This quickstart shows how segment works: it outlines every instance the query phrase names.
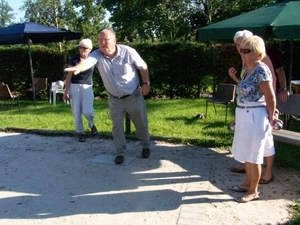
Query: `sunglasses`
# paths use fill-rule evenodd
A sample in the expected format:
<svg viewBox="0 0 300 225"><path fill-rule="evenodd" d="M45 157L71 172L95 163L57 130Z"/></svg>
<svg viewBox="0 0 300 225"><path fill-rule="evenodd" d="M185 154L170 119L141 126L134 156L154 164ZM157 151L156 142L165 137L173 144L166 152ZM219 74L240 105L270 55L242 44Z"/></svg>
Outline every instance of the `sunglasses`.
<svg viewBox="0 0 300 225"><path fill-rule="evenodd" d="M240 53L244 54L248 54L254 50L246 49L241 48L240 51Z"/></svg>
<svg viewBox="0 0 300 225"><path fill-rule="evenodd" d="M90 48L87 47L79 46L79 50L80 49L86 50Z"/></svg>

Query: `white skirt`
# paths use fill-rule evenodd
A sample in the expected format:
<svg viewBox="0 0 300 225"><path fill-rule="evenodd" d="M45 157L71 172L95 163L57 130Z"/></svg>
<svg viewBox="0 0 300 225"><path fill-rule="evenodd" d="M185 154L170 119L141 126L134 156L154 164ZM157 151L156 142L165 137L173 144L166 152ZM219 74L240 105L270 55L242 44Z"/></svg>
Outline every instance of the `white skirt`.
<svg viewBox="0 0 300 225"><path fill-rule="evenodd" d="M234 137L232 147L232 152L236 160L243 163L248 162L256 164L263 164L263 157L274 156L275 152L272 130L273 129L268 119L268 115L267 111L265 107L260 108L246 108L244 109L236 108L236 120Z"/></svg>

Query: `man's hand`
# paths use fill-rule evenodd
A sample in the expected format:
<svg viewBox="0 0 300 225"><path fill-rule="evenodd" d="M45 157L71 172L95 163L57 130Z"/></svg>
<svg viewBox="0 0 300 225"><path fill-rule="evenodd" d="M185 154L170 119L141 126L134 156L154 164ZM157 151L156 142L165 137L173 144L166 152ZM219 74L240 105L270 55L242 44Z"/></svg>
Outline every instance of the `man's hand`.
<svg viewBox="0 0 300 225"><path fill-rule="evenodd" d="M67 72L71 72L75 75L79 74L80 72L80 70L74 67L67 67L69 68L65 68L64 71Z"/></svg>
<svg viewBox="0 0 300 225"><path fill-rule="evenodd" d="M279 97L282 102L287 102L289 99L290 93L286 90L281 90L279 94Z"/></svg>
<svg viewBox="0 0 300 225"><path fill-rule="evenodd" d="M148 92L149 94L151 87L150 89L150 85L144 84L143 84L141 88L141 92L144 96L147 95L148 95Z"/></svg>
<svg viewBox="0 0 300 225"><path fill-rule="evenodd" d="M238 77L237 79L236 73L237 75L237 70L233 67L232 67L228 69L228 74L235 82L239 83L240 81Z"/></svg>

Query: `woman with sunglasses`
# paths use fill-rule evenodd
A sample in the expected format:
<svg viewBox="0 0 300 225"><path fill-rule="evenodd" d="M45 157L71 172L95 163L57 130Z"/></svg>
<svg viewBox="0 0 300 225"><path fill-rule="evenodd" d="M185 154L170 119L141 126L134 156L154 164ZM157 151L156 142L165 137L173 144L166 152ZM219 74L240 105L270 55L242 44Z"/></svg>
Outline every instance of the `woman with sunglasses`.
<svg viewBox="0 0 300 225"><path fill-rule="evenodd" d="M240 185L229 188L234 191L245 192L245 194L234 199L240 203L245 203L250 201L259 199L258 185L260 180L264 154L266 149L275 153L272 131L273 127L276 122L281 122L275 115L276 103L276 99L272 85L272 75L268 66L261 61L266 55L265 46L263 39L257 36L253 36L244 39L240 46L240 51L242 59L246 66L246 69L236 89L237 96L236 121L232 150L235 159L240 162L245 163L246 176L245 181ZM247 147L244 146L247 142Z"/></svg>
<svg viewBox="0 0 300 225"><path fill-rule="evenodd" d="M70 99L72 111L74 117L76 133L79 137L79 141L82 142L86 141L86 138L82 118L82 114L88 121L88 125L91 130L91 134L94 136L98 134L97 128L94 124L94 110L93 106L94 100L94 96L92 83L92 79L94 67L89 69L82 72L78 76L73 76L73 72L68 72L66 80L65 90L64 97L67 101ZM72 57L69 62L69 67L72 67L76 65L81 61L87 58L92 49L92 41L89 39L82 39L79 43L79 53Z"/></svg>
<svg viewBox="0 0 300 225"><path fill-rule="evenodd" d="M260 184L267 184L273 180L273 168L274 156L275 152L271 151L271 149L266 149L265 154L265 159L266 167L264 175L260 178ZM252 37L253 33L247 30L243 30L236 32L233 39L237 50L240 54L240 47L243 40L244 39L248 37ZM272 84L275 91L276 89L276 78L272 62L271 63L270 57L266 54L264 58L260 60L269 67L272 75ZM246 66L244 62L243 62L241 74L238 79L237 75L236 77L237 70L233 67L231 67L228 71L229 76L235 81L238 83L240 82L240 78L244 73L246 69ZM233 168L229 171L236 173L245 173L245 166L243 163L241 166ZM230 128L231 127L235 124L235 120L230 124ZM238 186L236 191L242 190Z"/></svg>

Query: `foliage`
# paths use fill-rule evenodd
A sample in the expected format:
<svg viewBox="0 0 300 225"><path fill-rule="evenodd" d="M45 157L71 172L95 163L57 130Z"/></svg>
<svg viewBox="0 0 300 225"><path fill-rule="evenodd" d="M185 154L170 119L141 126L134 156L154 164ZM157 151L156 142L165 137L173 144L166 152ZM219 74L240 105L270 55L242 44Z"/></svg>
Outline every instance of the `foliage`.
<svg viewBox="0 0 300 225"><path fill-rule="evenodd" d="M295 225L300 225L300 199L296 204L295 209L294 207L295 217L292 224Z"/></svg>
<svg viewBox="0 0 300 225"><path fill-rule="evenodd" d="M95 42L99 31L105 28L110 28L111 26L105 19L106 11L111 13L110 21L113 29L117 32L121 41L126 41L135 42L140 41L144 42L153 41L176 41L174 40L188 41L195 40L196 30L201 27L250 11L269 4L273 2L272 0L258 0L248 1L238 0L234 1L228 0L154 0L150 1L146 0L129 0L125 1L121 0L25 0L24 5L20 8L25 11L25 21L35 22L50 26L83 32L84 37L89 37ZM3 20L8 20L8 17L2 17ZM2 9L5 13L5 8L3 5ZM5 21L6 25L10 21Z"/></svg>
<svg viewBox="0 0 300 225"><path fill-rule="evenodd" d="M149 97L167 96L172 98L175 97L196 97L200 95L202 81L204 77L213 75L213 68L212 61L213 57L209 49L206 48L203 44L197 43L182 43L177 42L173 43L143 44L132 44L131 46L135 48L145 60L148 65L151 82L151 93Z"/></svg>
<svg viewBox="0 0 300 225"><path fill-rule="evenodd" d="M182 98L199 97L201 92L209 92L213 91L212 87L221 82L233 83L233 82L227 74L228 68L233 66L239 70L241 67L241 59L233 44L225 44L217 43L209 47L201 43L191 43L170 42L150 44L148 43L135 43L129 44L137 50L148 65L149 69L151 84L151 92L148 98ZM5 60L0 61L0 81L8 84L12 90L19 91L25 98L27 89L31 82L28 52L28 48L24 46L14 46L8 47L0 47L0 57ZM39 77L48 77L49 83L64 78L63 68L67 65L69 58L73 55L78 53L77 40L71 49L63 53L59 52L57 48L53 48L53 45L31 45L31 52L34 72L34 76ZM289 62L289 42L282 41L278 42L274 41L272 43L282 54L284 61L286 74L290 73ZM93 78L94 82L94 91L96 96L102 98L106 98L106 93L97 68L95 69ZM294 53L293 74L292 79L300 79L298 72L300 69L300 64L295 61L300 58L300 42L294 41ZM98 49L95 45L93 49Z"/></svg>
<svg viewBox="0 0 300 225"><path fill-rule="evenodd" d="M72 18L72 29L78 30L82 32L83 32L83 38L90 38L95 43L97 43L98 37L98 33L102 30L106 28L110 28L110 27L109 23L105 21L106 10L103 7L99 2L100 1L90 0L70 0L70 4L74 7L76 11L76 15Z"/></svg>
<svg viewBox="0 0 300 225"><path fill-rule="evenodd" d="M25 0L22 8L25 12L25 17L24 15L26 21L34 22L58 28L62 28L70 30L79 31L83 33L83 37L87 37L91 39L95 42L97 39L97 35L99 31L105 28L109 28L109 24L104 20L106 13L105 9L101 5L101 4L94 0L29 0Z"/></svg>
<svg viewBox="0 0 300 225"><path fill-rule="evenodd" d="M249 1L237 0L239 1L223 0L158 0L153 1L141 0L129 0L125 1L119 0L103 0L102 2L104 7L111 12L111 16L110 20L114 29L115 29L120 36L121 40L136 41L154 41L158 40L163 41L186 40L194 40L196 29L237 15L266 5L273 2L270 0L261 0Z"/></svg>
<svg viewBox="0 0 300 225"><path fill-rule="evenodd" d="M24 96L31 82L30 71L30 66L29 62L28 49L24 47L14 46L10 47L0 48L0 54L2 58L6 58L6 60L0 61L1 74L0 76L1 80L9 85L12 90L21 92ZM63 56L59 52L41 45L31 46L32 61L34 70L35 77L48 77L51 82L51 78L56 79L62 79L63 63ZM59 73L56 71L62 71Z"/></svg>
<svg viewBox="0 0 300 225"><path fill-rule="evenodd" d="M10 25L15 18L14 14L9 12L12 12L13 10L8 4L8 2L4 0L1 0L0 3L0 28L6 27L6 26Z"/></svg>
<svg viewBox="0 0 300 225"><path fill-rule="evenodd" d="M228 18L236 16L256 9L270 4L273 3L273 0L254 0L250 1L238 0L233 1L229 0L200 0L200 5L202 5L204 9L203 11L208 19L206 25L218 22Z"/></svg>
<svg viewBox="0 0 300 225"><path fill-rule="evenodd" d="M165 40L171 41L186 36L189 32L189 25L186 19L188 12L187 1L171 0L157 0L153 1L137 0L117 1L107 0L103 0L103 5L110 11L111 15L110 21L113 22L112 26L120 36L121 40L135 41L139 40L140 41L152 40L153 41L157 39L164 41Z"/></svg>
<svg viewBox="0 0 300 225"><path fill-rule="evenodd" d="M25 12L25 16L26 21L34 22L49 26L55 27L58 28L65 28L68 26L68 22L63 19L62 16L64 10L64 6L63 5L69 6L68 1L68 0L64 1L58 0L25 0L22 8ZM68 13L74 13L74 9L72 7L68 9Z"/></svg>
<svg viewBox="0 0 300 225"><path fill-rule="evenodd" d="M210 50L205 47L205 45L198 43L178 43L142 44L133 44L132 47L136 48L147 63L150 69L151 85L152 91L150 97L198 97L203 89L202 80L208 76L213 76L213 56ZM23 47L0 48L0 55L8 57L8 61L0 63L0 68L4 68L2 74L0 74L0 78L3 82L8 83L11 89L19 91L25 94L26 90L31 82L29 77L30 71L27 48ZM64 77L63 68L68 61L68 58L78 52L77 47L72 48L66 53L69 57L66 57L61 53L54 49L39 45L35 45L31 47L32 62L35 76L44 77L49 77L49 82L61 79ZM95 68L94 77L94 87L95 95L102 98L106 96L98 70ZM13 60L15 55L21 58L17 61ZM158 64L163 66L157 66Z"/></svg>

